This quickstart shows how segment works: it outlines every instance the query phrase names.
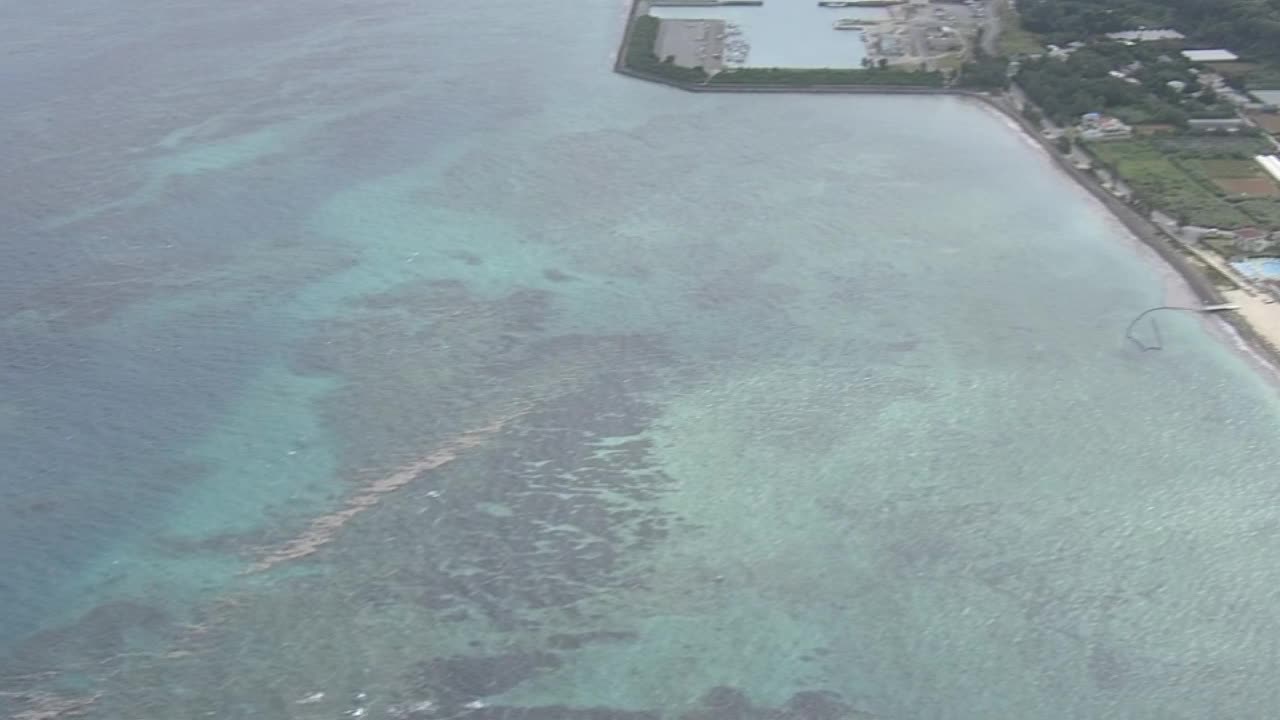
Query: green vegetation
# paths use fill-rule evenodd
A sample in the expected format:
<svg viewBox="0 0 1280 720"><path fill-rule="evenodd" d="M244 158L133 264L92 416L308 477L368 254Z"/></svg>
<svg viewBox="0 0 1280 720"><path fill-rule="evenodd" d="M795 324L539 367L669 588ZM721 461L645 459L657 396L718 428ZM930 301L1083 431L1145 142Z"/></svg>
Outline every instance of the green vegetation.
<svg viewBox="0 0 1280 720"><path fill-rule="evenodd" d="M1260 177L1266 174L1255 161L1242 159L1204 159L1192 161L1206 177L1217 178L1239 178Z"/></svg>
<svg viewBox="0 0 1280 720"><path fill-rule="evenodd" d="M1029 31L1044 36L1049 42L1057 44L1086 39L1110 32L1127 30L1139 27L1164 27L1174 23L1174 14L1169 7L1160 5L1156 0L1021 0L1019 7L1023 27Z"/></svg>
<svg viewBox="0 0 1280 720"><path fill-rule="evenodd" d="M1031 99L1038 104L1048 117L1058 122L1072 123L1083 113L1104 111L1132 124L1157 123L1185 127L1188 118L1217 117L1233 117L1235 113L1233 106L1219 100L1211 89L1201 87L1190 73L1191 65L1178 54L1170 55L1149 43L1130 45L1108 41L1099 41L1078 49L1064 61L1048 58L1023 61L1017 77L1018 82ZM1184 89L1178 92L1167 84L1172 81L1184 83ZM1122 73L1127 77L1114 77L1112 71Z"/></svg>
<svg viewBox="0 0 1280 720"><path fill-rule="evenodd" d="M1113 171L1128 184L1142 201L1156 208L1170 212L1191 224L1228 228L1241 227L1251 223L1250 218L1222 199L1184 171L1176 164L1145 141L1099 143L1089 146L1104 168Z"/></svg>
<svg viewBox="0 0 1280 720"><path fill-rule="evenodd" d="M1280 62L1280 0L1022 0L1019 6L1025 29L1046 36L1047 41L1059 44L1074 40L1082 40L1104 33L1143 27L1175 27L1189 37L1230 48L1239 54Z"/></svg>
<svg viewBox="0 0 1280 720"><path fill-rule="evenodd" d="M1259 90L1270 89L1280 89L1280 67L1255 63L1235 62L1233 63L1215 63L1213 69L1224 77L1227 82L1235 88L1244 90L1249 89Z"/></svg>
<svg viewBox="0 0 1280 720"><path fill-rule="evenodd" d="M963 64L955 84L964 87L999 89L1007 89L1011 83L1008 75L1009 61L1004 57L989 57L983 52L981 44L981 32L974 48L974 60Z"/></svg>
<svg viewBox="0 0 1280 720"><path fill-rule="evenodd" d="M941 87L944 80L942 74L937 72L907 71L883 67L867 69L820 69L746 68L723 71L710 77L700 68L688 68L675 65L670 58L660 60L654 53L659 24L656 18L645 15L634 19L623 63L630 69L676 82L715 85L781 85L800 87L840 85L910 86Z"/></svg>
<svg viewBox="0 0 1280 720"><path fill-rule="evenodd" d="M1140 201L1191 224L1213 227L1232 228L1253 225L1280 230L1280 202L1275 198L1242 198L1232 195L1213 182L1215 178L1234 178L1255 176L1245 161L1267 145L1261 138L1218 138L1178 136L1117 142L1090 143L1088 148L1098 160L1100 166L1114 173L1130 186Z"/></svg>
<svg viewBox="0 0 1280 720"><path fill-rule="evenodd" d="M1264 138L1255 137L1180 136L1176 137L1154 139L1149 142L1160 151L1176 158L1210 161L1219 160L1249 160L1259 154L1269 152L1270 144Z"/></svg>
<svg viewBox="0 0 1280 720"><path fill-rule="evenodd" d="M1258 226L1270 229L1280 229L1280 204L1271 198L1254 198L1239 201L1235 205L1243 212L1256 220Z"/></svg>
<svg viewBox="0 0 1280 720"><path fill-rule="evenodd" d="M1141 210L1158 209L1186 224L1225 228L1253 226L1280 230L1280 190L1251 158L1270 149L1269 142L1252 130L1230 135L1191 135L1185 133L1191 119L1236 117L1237 109L1199 82L1193 65L1178 52L1185 47L1223 46L1248 59L1240 62L1214 63L1209 66L1237 90L1280 88L1280 0L1017 0L1022 31L1043 42L1072 48L1068 58L1022 58L1016 81L1047 119L1072 126L1086 112L1104 112L1128 123L1161 130L1140 139L1086 144L1099 166L1133 190L1132 206ZM1106 39L1106 33L1142 28L1175 28L1189 39L1126 44ZM1036 121L1036 111L1025 111L1030 120ZM1003 41L1002 52L1014 52Z"/></svg>

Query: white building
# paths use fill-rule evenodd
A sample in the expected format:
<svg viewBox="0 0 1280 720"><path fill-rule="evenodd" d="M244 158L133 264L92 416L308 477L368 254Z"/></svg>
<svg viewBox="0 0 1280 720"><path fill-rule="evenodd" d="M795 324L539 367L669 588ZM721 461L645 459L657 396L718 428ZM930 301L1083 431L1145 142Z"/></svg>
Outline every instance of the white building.
<svg viewBox="0 0 1280 720"><path fill-rule="evenodd" d="M1145 42L1165 40L1176 40L1185 39L1184 35L1174 29L1143 29L1108 33L1107 37L1115 40L1135 42Z"/></svg>
<svg viewBox="0 0 1280 720"><path fill-rule="evenodd" d="M1255 157L1255 161L1259 163L1266 172L1270 175L1278 182L1280 182L1280 158L1275 155L1260 155Z"/></svg>
<svg viewBox="0 0 1280 720"><path fill-rule="evenodd" d="M1182 55L1192 62L1202 63L1223 62L1231 62L1239 59L1237 55L1225 49L1207 49L1205 50L1188 50L1182 51Z"/></svg>

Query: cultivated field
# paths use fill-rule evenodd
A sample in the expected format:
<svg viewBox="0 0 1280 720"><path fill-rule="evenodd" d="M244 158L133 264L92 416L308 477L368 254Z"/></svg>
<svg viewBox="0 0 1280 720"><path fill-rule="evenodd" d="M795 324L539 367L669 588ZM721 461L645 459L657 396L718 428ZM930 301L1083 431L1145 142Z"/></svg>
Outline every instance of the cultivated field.
<svg viewBox="0 0 1280 720"><path fill-rule="evenodd" d="M1089 144L1088 148L1104 166L1109 167L1147 204L1194 225L1224 228L1252 226L1280 229L1280 188L1251 157L1267 150L1266 141L1256 138L1224 138L1175 136Z"/></svg>

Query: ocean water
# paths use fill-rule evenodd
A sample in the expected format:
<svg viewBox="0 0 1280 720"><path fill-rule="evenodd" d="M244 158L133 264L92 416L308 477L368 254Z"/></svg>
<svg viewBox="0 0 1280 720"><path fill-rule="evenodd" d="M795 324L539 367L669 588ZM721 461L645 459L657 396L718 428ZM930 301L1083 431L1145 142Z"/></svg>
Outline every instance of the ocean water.
<svg viewBox="0 0 1280 720"><path fill-rule="evenodd" d="M5 150L0 214L0 710L13 718L335 718L652 720L896 718L1266 718L1274 715L1280 639L1275 388L1214 328L1182 316L1162 321L1164 351L1137 353L1123 331L1135 313L1186 292L1095 203L998 115L957 98L690 96L608 72L625 7L613 2L528 5L325 0L303 3L71 0L0 5Z"/></svg>

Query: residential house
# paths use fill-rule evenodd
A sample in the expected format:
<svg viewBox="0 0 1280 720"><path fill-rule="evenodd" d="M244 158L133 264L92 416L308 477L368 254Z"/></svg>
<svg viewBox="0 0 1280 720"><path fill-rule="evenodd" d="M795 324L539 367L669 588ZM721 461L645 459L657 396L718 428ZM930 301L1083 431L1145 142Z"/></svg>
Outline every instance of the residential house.
<svg viewBox="0 0 1280 720"><path fill-rule="evenodd" d="M1248 126L1248 122L1241 118L1224 118L1192 119L1188 121L1188 128L1194 132L1222 132L1233 133L1238 132Z"/></svg>
<svg viewBox="0 0 1280 720"><path fill-rule="evenodd" d="M1132 137L1133 132L1131 127L1117 119L1097 113L1087 113L1081 116L1081 120L1077 127L1080 137L1085 140L1098 141L1127 139Z"/></svg>
<svg viewBox="0 0 1280 720"><path fill-rule="evenodd" d="M1234 245L1238 252L1254 254L1265 252L1273 246L1275 239L1272 233L1255 227L1245 227L1235 231Z"/></svg>

